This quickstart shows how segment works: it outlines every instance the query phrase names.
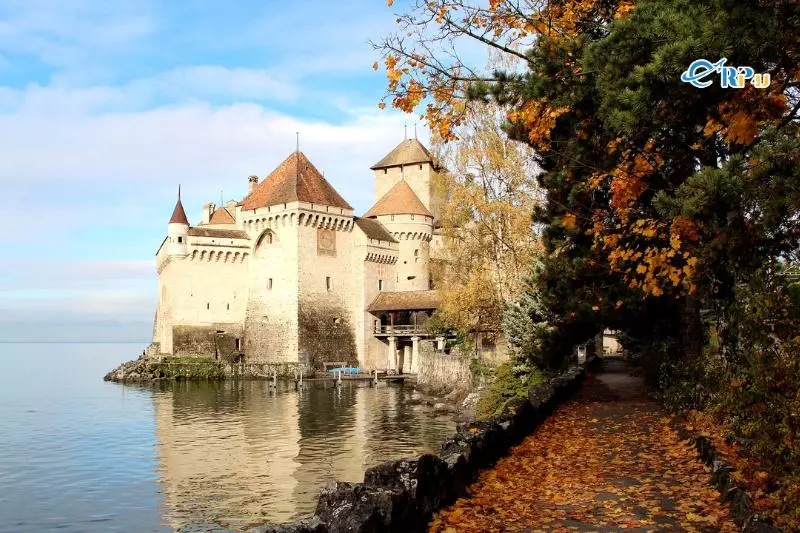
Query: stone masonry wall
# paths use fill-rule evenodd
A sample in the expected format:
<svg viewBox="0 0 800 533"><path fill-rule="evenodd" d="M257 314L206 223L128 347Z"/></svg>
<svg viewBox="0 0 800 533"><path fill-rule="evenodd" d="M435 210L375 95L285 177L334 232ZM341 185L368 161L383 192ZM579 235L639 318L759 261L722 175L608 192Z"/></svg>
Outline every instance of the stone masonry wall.
<svg viewBox="0 0 800 533"><path fill-rule="evenodd" d="M420 347L418 373L417 380L419 384L434 389L451 389L458 384L463 384L467 385L471 383L470 358L455 352L448 354L434 351L435 340L420 340Z"/></svg>
<svg viewBox="0 0 800 533"><path fill-rule="evenodd" d="M177 356L199 356L212 358L229 359L233 357L236 350L237 339L241 340L243 336L241 324L219 324L206 326L195 326L183 325L173 326L173 354Z"/></svg>
<svg viewBox="0 0 800 533"><path fill-rule="evenodd" d="M299 328L300 361L309 365L313 368L319 370L323 369L323 362L346 362L357 367L358 361L354 331L347 310L341 307L320 302L306 301L300 303L300 307L298 324Z"/></svg>

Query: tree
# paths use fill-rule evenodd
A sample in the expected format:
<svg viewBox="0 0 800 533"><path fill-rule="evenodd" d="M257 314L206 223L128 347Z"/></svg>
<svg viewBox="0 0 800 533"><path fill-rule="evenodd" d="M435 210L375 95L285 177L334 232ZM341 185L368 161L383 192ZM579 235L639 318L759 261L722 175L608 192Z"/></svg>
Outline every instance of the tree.
<svg viewBox="0 0 800 533"><path fill-rule="evenodd" d="M510 140L500 127L504 119L503 110L496 105L481 104L471 107L458 130L459 140L454 143L437 143L435 147L446 170L438 173L435 185L444 200L442 212L438 222L443 245L433 272L435 284L442 294L441 314L446 321L463 332L481 331L498 333L501 329L502 316L508 304L521 293L525 271L542 248L533 230L531 214L535 206L542 198L535 179L536 171L531 150L526 146Z"/></svg>
<svg viewBox="0 0 800 533"><path fill-rule="evenodd" d="M550 285L549 298L565 332L592 330L590 309L609 322L624 322L626 308L637 314L646 308L677 322L684 336L677 340L676 351L698 353L700 301L730 298L735 277L759 267L758 255L744 252L752 245L768 256L790 253L797 226L791 150L776 158L752 156L777 144L787 147L796 136L798 66L797 3L779 1L669 0L646 2L637 7L626 1L554 1L528 2L495 0L486 7L467 1L422 1L398 18L401 31L385 39L381 45L389 79L388 93L394 106L408 111L423 105L430 125L442 139L454 138L471 102L491 99L508 108L506 129L511 137L534 147L548 201L535 215L545 226L544 241L551 258L540 280ZM698 89L680 81L680 74L695 58L723 56L733 65L747 65L771 75L772 83L767 89ZM486 73L462 61L465 40L523 60L527 70ZM723 209L698 208L691 191L724 190L732 179L740 184ZM642 299L663 297L664 302L654 306ZM747 265L730 259L743 255L752 259ZM784 198L781 205L766 205L774 197ZM712 204L723 198L705 196Z"/></svg>
<svg viewBox="0 0 800 533"><path fill-rule="evenodd" d="M800 3L788 0L650 0L636 3L612 0L490 1L487 7L464 0L420 1L398 20L403 30L382 43L392 105L408 111L421 108L435 133L445 139L455 138L464 113L475 102L493 101L507 109L505 132L534 149L546 201L534 211L534 220L542 224L546 256L529 293L537 305L528 305L531 324L547 309L554 327L542 331L548 349L563 352L606 325L622 330L629 346L635 346L654 385L669 398L688 398L698 404L731 388L737 400L720 402L735 428L767 427L770 419L755 398L769 398L771 416L782 421L782 437L791 445L753 450L757 454L783 448L776 462L787 466L795 480L800 478L797 456L796 389L773 390L788 368L797 368L799 318L765 336L758 334L740 300L771 302L773 293L784 288L774 265L799 257L800 233ZM681 81L681 75L696 58L723 59L731 66L746 66L771 77L768 87L725 88L716 82L703 90ZM523 59L524 69L487 72L469 67L466 41ZM784 304L760 306L758 316L771 322L797 316ZM721 371L709 381L705 360ZM700 389L701 394L676 394L682 386ZM798 508L796 490L784 508ZM735 414L737 401L754 409Z"/></svg>

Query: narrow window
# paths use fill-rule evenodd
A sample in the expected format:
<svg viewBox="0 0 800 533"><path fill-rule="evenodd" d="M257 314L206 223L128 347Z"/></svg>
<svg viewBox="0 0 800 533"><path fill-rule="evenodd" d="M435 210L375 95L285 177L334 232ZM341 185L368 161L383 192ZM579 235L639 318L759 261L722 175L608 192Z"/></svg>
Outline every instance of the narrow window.
<svg viewBox="0 0 800 533"><path fill-rule="evenodd" d="M422 170L422 166L420 163L419 168L419 170Z"/></svg>
<svg viewBox="0 0 800 533"><path fill-rule="evenodd" d="M410 218L412 219L410 220L414 220L414 214L411 214Z"/></svg>
<svg viewBox="0 0 800 533"><path fill-rule="evenodd" d="M326 290L330 291L332 286L331 283L331 277L327 276L329 277L326 277Z"/></svg>
<svg viewBox="0 0 800 533"><path fill-rule="evenodd" d="M237 351L241 351L242 346L241 345L241 340L240 338L236 338L235 341L235 346Z"/></svg>
<svg viewBox="0 0 800 533"><path fill-rule="evenodd" d="M395 217L392 213L390 220L393 221L395 220Z"/></svg>
<svg viewBox="0 0 800 533"><path fill-rule="evenodd" d="M381 291L383 290L383 281L384 280L380 279L378 281L378 290Z"/></svg>
<svg viewBox="0 0 800 533"><path fill-rule="evenodd" d="M180 235L178 238L178 243L182 243L183 241L182 242L182 238Z"/></svg>
<svg viewBox="0 0 800 533"><path fill-rule="evenodd" d="M387 169L384 169L384 174L387 174Z"/></svg>
<svg viewBox="0 0 800 533"><path fill-rule="evenodd" d="M432 278L430 279L429 280L429 290L433 290L434 288L434 283Z"/></svg>
<svg viewBox="0 0 800 533"><path fill-rule="evenodd" d="M226 309L229 310L230 310L230 305L228 302L226 305Z"/></svg>
<svg viewBox="0 0 800 533"><path fill-rule="evenodd" d="M207 310L210 310L210 303L207 303Z"/></svg>
<svg viewBox="0 0 800 533"><path fill-rule="evenodd" d="M272 290L273 284L273 279L271 278L268 279L267 288L268 290Z"/></svg>
<svg viewBox="0 0 800 533"><path fill-rule="evenodd" d="M419 249L415 249L414 254L415 257L419 257Z"/></svg>

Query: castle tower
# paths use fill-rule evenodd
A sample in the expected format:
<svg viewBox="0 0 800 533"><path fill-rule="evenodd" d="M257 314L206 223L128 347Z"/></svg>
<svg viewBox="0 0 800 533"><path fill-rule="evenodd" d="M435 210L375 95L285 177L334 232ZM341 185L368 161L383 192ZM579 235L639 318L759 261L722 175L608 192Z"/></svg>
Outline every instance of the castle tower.
<svg viewBox="0 0 800 533"><path fill-rule="evenodd" d="M189 223L187 218L181 201L180 186L178 192L178 199L168 225L168 254L172 256L186 256L188 252L188 237Z"/></svg>
<svg viewBox="0 0 800 533"><path fill-rule="evenodd" d="M295 151L243 199L241 207L241 221L254 245L249 277L249 300L245 325L245 350L250 358L263 361L304 362L320 367L322 362L329 360L356 362L354 315L357 306L351 257L353 246L353 210L301 151Z"/></svg>
<svg viewBox="0 0 800 533"><path fill-rule="evenodd" d="M374 171L375 183L375 198L376 202L382 198L398 183L404 180L429 212L438 220L439 214L439 202L435 193L433 180L437 169L430 153L427 149L417 138L404 140L387 155L377 163L370 168Z"/></svg>
<svg viewBox="0 0 800 533"><path fill-rule="evenodd" d="M430 290L429 260L430 256L430 242L433 236L434 217L406 180L402 178L386 192L363 217L377 219L399 242L398 260L396 266L396 291L405 291Z"/></svg>

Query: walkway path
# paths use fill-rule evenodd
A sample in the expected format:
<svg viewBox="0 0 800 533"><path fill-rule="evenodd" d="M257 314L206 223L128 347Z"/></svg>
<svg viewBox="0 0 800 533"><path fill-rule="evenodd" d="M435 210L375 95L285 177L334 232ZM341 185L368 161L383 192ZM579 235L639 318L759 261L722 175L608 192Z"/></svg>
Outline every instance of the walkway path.
<svg viewBox="0 0 800 533"><path fill-rule="evenodd" d="M470 494L435 516L430 528L431 533L574 531L737 531L716 491L711 485L708 469L698 461L694 449L679 439L669 426L670 418L657 403L647 397L641 379L629 376L628 367L620 361L606 360L598 376L588 378L584 387L573 400L563 405L533 433L492 469L484 472L470 488Z"/></svg>

